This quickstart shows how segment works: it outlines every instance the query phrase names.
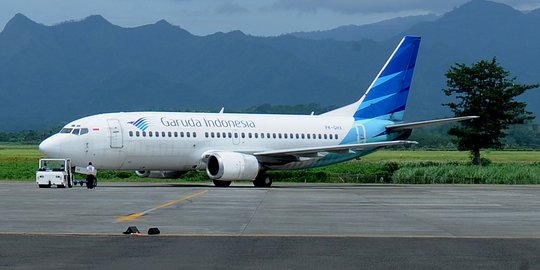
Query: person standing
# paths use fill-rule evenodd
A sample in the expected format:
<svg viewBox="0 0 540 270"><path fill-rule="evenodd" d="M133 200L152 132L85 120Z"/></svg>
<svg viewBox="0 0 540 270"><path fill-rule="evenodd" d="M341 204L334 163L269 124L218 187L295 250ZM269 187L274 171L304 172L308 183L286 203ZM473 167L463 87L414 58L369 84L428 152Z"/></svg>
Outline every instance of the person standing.
<svg viewBox="0 0 540 270"><path fill-rule="evenodd" d="M96 177L97 171L93 165L92 166L92 162L89 162L88 166L86 167L87 171L87 174L86 179L87 183L86 184L88 189L92 189L95 187L97 178Z"/></svg>

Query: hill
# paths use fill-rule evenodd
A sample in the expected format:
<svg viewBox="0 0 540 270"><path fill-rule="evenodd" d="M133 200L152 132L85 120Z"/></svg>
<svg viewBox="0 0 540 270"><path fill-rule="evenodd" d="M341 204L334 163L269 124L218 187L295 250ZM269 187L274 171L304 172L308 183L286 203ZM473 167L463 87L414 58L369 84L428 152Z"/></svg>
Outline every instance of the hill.
<svg viewBox="0 0 540 270"><path fill-rule="evenodd" d="M252 37L237 31L201 36L196 36L181 28L162 20L154 24L131 28L123 28L112 24L99 15L51 26L40 25L21 14L15 15L6 25L0 36L0 114L1 130L35 129L61 125L81 116L103 112L143 110L219 109L224 106L228 109L242 109L265 103L286 105L319 103L323 106L344 105L361 97L403 34L419 35L423 38L406 118L412 120L451 115L441 104L446 100L441 90L445 85L444 72L455 62L471 63L480 59L496 57L520 82L531 83L540 81L540 32L535 30L540 24L539 10L524 14L505 5L481 0L474 0L445 14L436 20L420 22L384 41L362 40L358 41L314 40L285 35L277 37ZM529 104L528 108L540 117L540 90L533 90L522 97Z"/></svg>
<svg viewBox="0 0 540 270"><path fill-rule="evenodd" d="M421 22L428 22L433 21L439 18L437 15L431 14L426 15L400 17L386 20L370 24L362 25L348 25L340 26L336 28L328 30L304 32L295 32L289 34L297 37L317 40L328 39L333 39L339 41L359 41L363 39L370 39L376 41L384 41L395 36L396 35L407 30L413 26Z"/></svg>

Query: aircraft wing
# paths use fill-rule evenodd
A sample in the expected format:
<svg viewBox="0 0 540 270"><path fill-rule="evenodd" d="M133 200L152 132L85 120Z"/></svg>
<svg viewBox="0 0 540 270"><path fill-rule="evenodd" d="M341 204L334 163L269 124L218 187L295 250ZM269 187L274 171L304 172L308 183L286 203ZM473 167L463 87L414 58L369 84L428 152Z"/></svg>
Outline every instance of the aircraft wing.
<svg viewBox="0 0 540 270"><path fill-rule="evenodd" d="M333 146L315 147L299 148L276 150L257 152L253 153L253 155L261 157L262 156L272 157L281 156L298 156L315 155L322 152L331 153L350 153L355 151L359 151L368 148L374 148L390 146L399 145L417 144L417 142L415 141L397 140L399 141L394 141L376 142L368 143L350 144Z"/></svg>
<svg viewBox="0 0 540 270"><path fill-rule="evenodd" d="M431 120L415 122L405 123L395 124L386 126L387 131L397 131L417 128L431 125L442 124L452 122L464 121L467 120L479 118L479 116L463 116L465 117L460 117L448 118Z"/></svg>

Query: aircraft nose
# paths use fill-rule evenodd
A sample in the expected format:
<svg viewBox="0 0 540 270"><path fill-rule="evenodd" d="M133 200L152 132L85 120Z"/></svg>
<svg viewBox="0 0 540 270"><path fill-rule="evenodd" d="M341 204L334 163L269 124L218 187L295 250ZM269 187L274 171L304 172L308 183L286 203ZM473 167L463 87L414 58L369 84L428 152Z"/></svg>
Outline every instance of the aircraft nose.
<svg viewBox="0 0 540 270"><path fill-rule="evenodd" d="M54 138L56 137L54 136L48 138L39 144L39 150L45 155L50 158L62 158L61 153L62 155L62 148L58 138Z"/></svg>

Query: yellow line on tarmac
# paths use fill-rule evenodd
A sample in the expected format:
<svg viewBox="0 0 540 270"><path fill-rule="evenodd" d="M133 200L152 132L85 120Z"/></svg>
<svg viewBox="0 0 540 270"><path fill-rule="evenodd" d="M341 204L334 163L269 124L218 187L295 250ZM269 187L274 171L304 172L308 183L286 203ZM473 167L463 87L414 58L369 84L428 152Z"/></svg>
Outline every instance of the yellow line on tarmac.
<svg viewBox="0 0 540 270"><path fill-rule="evenodd" d="M153 211L158 210L162 208L167 207L174 204L199 196L207 192L208 192L208 190L204 190L199 192L194 193L182 198L165 203L139 213L134 213L126 216L122 216L116 219L117 222L124 221L130 221L135 220L140 217L145 215Z"/></svg>

